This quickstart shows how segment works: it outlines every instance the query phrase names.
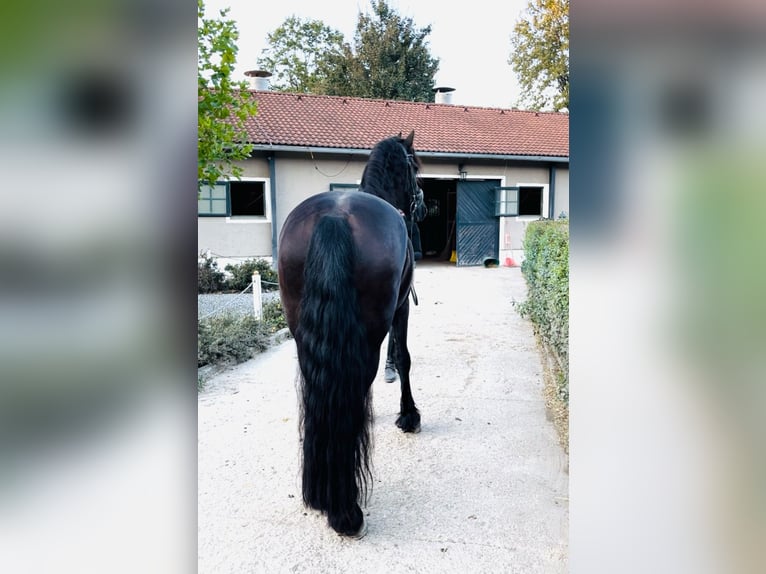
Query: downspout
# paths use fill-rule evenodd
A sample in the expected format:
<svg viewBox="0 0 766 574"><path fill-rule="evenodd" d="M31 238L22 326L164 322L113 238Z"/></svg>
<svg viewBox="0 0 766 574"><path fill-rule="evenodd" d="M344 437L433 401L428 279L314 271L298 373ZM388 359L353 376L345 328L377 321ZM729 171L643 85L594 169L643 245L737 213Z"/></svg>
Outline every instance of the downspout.
<svg viewBox="0 0 766 574"><path fill-rule="evenodd" d="M278 251L277 248L277 218L276 195L276 178L275 157L273 153L267 156L269 166L270 188L271 223L272 241L272 267L276 269Z"/></svg>
<svg viewBox="0 0 766 574"><path fill-rule="evenodd" d="M549 219L555 219L555 192L556 170L557 169L555 164L551 164L549 168Z"/></svg>

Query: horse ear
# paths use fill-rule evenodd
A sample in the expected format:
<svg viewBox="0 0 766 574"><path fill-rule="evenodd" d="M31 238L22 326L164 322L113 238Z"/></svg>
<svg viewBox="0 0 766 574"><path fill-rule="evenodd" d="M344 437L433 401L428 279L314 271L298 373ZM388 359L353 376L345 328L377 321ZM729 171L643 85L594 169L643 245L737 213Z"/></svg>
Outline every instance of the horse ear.
<svg viewBox="0 0 766 574"><path fill-rule="evenodd" d="M406 143L408 147L412 147L414 139L414 130L412 130L406 139L405 142Z"/></svg>
<svg viewBox="0 0 766 574"><path fill-rule="evenodd" d="M398 138L401 139L402 137L402 132L400 131L398 135Z"/></svg>

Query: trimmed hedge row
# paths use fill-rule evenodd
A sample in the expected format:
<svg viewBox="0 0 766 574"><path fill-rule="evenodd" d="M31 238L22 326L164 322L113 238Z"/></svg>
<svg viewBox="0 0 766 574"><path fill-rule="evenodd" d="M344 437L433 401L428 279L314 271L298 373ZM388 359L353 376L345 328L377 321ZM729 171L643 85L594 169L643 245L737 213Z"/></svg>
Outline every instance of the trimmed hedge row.
<svg viewBox="0 0 766 574"><path fill-rule="evenodd" d="M560 397L568 404L569 301L569 221L537 221L529 224L525 234L524 244L525 260L520 267L528 285L528 299L517 307L522 316L531 320L536 331L552 355L558 367L558 389Z"/></svg>

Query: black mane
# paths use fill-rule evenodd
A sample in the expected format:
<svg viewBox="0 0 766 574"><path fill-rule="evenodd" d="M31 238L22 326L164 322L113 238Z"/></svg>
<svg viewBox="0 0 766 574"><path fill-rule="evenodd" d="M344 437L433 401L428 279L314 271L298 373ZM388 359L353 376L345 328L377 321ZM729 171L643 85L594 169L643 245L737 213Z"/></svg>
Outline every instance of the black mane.
<svg viewBox="0 0 766 574"><path fill-rule="evenodd" d="M393 136L379 142L372 150L361 179L360 191L375 195L387 201L405 213L409 213L412 197L414 182L410 180L413 176L407 164L411 155L416 171L420 166L420 162L412 146L411 139L405 139L400 136Z"/></svg>

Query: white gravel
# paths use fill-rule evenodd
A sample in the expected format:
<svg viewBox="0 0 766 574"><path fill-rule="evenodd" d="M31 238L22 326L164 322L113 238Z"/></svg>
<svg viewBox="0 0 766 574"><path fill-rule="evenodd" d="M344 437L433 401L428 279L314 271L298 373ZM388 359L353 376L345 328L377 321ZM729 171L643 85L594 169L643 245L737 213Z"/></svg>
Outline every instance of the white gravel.
<svg viewBox="0 0 766 574"><path fill-rule="evenodd" d="M399 404L399 385L383 382L383 357L373 389L375 417L374 489L365 511L369 532L360 542L341 538L328 528L326 518L304 508L301 502L295 343L291 339L210 380L198 401L198 572L216 574L300 572L304 573L399 572L562 574L567 571L568 537L568 464L552 423L546 417L541 363L531 326L512 308L512 300L524 300L527 290L519 268L458 268L443 264L419 264L415 274L420 304L410 312L413 395L422 415L422 432L414 436L401 433L394 424Z"/></svg>
<svg viewBox="0 0 766 574"><path fill-rule="evenodd" d="M211 294L198 294L198 319L218 313L230 312L239 315L249 315L253 313L253 295L251 289L245 292L238 294L221 294L217 293ZM279 299L279 291L264 292L262 294L262 300L264 303Z"/></svg>

